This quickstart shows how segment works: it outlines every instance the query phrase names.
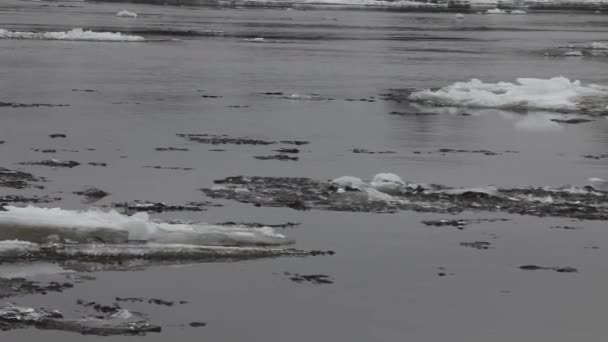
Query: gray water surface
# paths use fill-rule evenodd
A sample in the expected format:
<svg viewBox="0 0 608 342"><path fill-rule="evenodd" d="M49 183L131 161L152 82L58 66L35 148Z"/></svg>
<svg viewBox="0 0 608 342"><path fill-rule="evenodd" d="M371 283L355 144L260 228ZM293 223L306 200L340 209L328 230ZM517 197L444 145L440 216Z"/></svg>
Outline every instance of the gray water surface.
<svg viewBox="0 0 608 342"><path fill-rule="evenodd" d="M601 117L580 125L560 125L547 120L548 113L515 113L492 110L474 111L473 115L398 116L389 113L408 109L407 104L379 100L380 95L399 89L439 87L477 77L485 82L512 81L519 77L551 78L560 75L587 83L608 84L605 58L546 58L542 52L563 45L606 40L608 29L603 16L558 14L514 16L468 15L460 22L451 14L216 9L86 3L79 7L42 7L53 3L10 0L0 6L0 28L16 31L63 31L78 27L142 35L148 42L123 43L0 39L0 102L66 104L70 107L0 108L0 166L24 170L49 179L45 190L2 190L1 194L52 194L63 199L48 205L71 209L88 207L73 192L85 185L95 185L113 194L96 204L100 205L136 200L182 203L206 199L198 189L211 186L214 180L234 175L295 176L325 180L347 175L370 179L377 172L394 172L408 181L456 186L495 185L507 187L585 185L588 177L608 178L607 159L591 160L582 155L607 153L608 121ZM474 224L464 229L424 226L420 221L447 216L404 212L396 214L343 213L265 208L222 201L226 206L201 213L164 213L162 217L208 221L303 222L301 226L284 232L297 240L297 248L336 250L335 256L148 268L144 271L95 273L96 280L83 283L64 293L14 298L17 303L74 311L77 297L110 304L116 296L156 297L190 301L184 305L166 308L139 304L126 307L148 313L152 321L163 326L163 333L145 336L145 340L284 341L591 341L606 336L607 238L605 223L519 216L496 213L467 213L450 218L506 218L510 221ZM212 133L272 140L307 140L298 162L260 161L252 156L273 154L273 146L214 146L194 143L178 137L178 133ZM48 331L20 330L2 333L6 341L83 341L80 335ZM331 275L334 285L296 284L281 274L285 272ZM83 165L70 169L15 165L49 157L80 161ZM578 267L579 273L571 274L517 269L525 264ZM288 100L260 94L266 92L317 94L334 100ZM430 153L441 148L519 152L496 155ZM459 242L489 240L495 249L478 250L460 246ZM137 20L115 17L123 7L139 13ZM353 154L353 148L396 152L392 154ZM194 168L190 171L143 168L156 165ZM189 151L158 152L155 147L187 147ZM561 225L581 226L583 230L563 231L549 228ZM31 149L56 148L58 152L49 156ZM208 322L205 328L187 327L192 320ZM67 139L49 139L51 133L66 133ZM375 96L376 102L345 101ZM108 167L88 166L87 162L106 162ZM106 340L144 339L140 337L113 337ZM263 42L246 41L255 37L266 38Z"/></svg>

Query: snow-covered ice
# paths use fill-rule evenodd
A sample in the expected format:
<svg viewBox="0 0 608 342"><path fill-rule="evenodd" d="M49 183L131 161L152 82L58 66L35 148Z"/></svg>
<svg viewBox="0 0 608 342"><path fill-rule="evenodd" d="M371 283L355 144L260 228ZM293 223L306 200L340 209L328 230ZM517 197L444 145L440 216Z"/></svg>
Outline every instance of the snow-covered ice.
<svg viewBox="0 0 608 342"><path fill-rule="evenodd" d="M25 32L5 30L0 28L0 39L26 39L49 40L89 41L123 42L140 42L145 40L143 37L134 35L129 35L118 32L99 32L88 30L84 30L81 28L76 28L69 31L51 32Z"/></svg>
<svg viewBox="0 0 608 342"><path fill-rule="evenodd" d="M123 215L115 211L104 212L96 209L85 211L64 210L59 208L42 208L30 206L23 208L11 206L5 206L6 211L0 211L0 240L10 240L14 239L38 243L57 242L77 242L82 243L100 241L107 243L126 243L133 240L165 244L209 245L222 246L272 245L290 244L292 240L268 227L255 228L243 227L229 227L205 224L173 224L151 220L147 213L138 213L132 216ZM17 245L26 248L30 247L25 245Z"/></svg>
<svg viewBox="0 0 608 342"><path fill-rule="evenodd" d="M567 57L583 57L583 53L580 51L567 51L569 52L565 52L562 56Z"/></svg>
<svg viewBox="0 0 608 342"><path fill-rule="evenodd" d="M567 112L578 111L584 106L593 106L593 99L605 101L608 96L608 87L590 84L584 84L577 80L572 81L567 78L561 76L548 79L528 78L518 78L515 83L506 82L490 83L485 83L478 79L473 79L467 82L460 82L435 90L424 90L412 93L408 98L412 101L434 106L484 108L496 108L510 110L547 110Z"/></svg>

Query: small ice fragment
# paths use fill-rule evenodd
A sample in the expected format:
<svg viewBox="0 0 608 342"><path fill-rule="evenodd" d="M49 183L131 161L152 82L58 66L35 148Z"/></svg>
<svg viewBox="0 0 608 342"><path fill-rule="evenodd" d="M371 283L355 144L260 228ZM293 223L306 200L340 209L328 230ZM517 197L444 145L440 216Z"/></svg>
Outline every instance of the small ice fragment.
<svg viewBox="0 0 608 342"><path fill-rule="evenodd" d="M243 40L250 42L264 42L266 41L265 38L261 37L254 37L256 38L251 38L245 39Z"/></svg>
<svg viewBox="0 0 608 342"><path fill-rule="evenodd" d="M583 55L584 54L580 51L569 51L565 53L561 56L568 57L582 57Z"/></svg>
<svg viewBox="0 0 608 342"><path fill-rule="evenodd" d="M362 190L366 187L364 183L360 178L349 176L342 176L331 181L331 183L338 186L342 189L351 190Z"/></svg>
<svg viewBox="0 0 608 342"><path fill-rule="evenodd" d="M495 8L494 9L490 9L485 12L485 14L507 14L507 12L501 9Z"/></svg>
<svg viewBox="0 0 608 342"><path fill-rule="evenodd" d="M404 181L398 175L391 173L377 173L373 178L370 184L372 188L384 193L389 194L399 194L403 190L406 185Z"/></svg>
<svg viewBox="0 0 608 342"><path fill-rule="evenodd" d="M121 10L115 15L119 17L133 18L137 18L138 14L137 13L126 10Z"/></svg>
<svg viewBox="0 0 608 342"><path fill-rule="evenodd" d="M464 19L464 15L460 13L459 13L455 15L455 18L459 20L460 20Z"/></svg>
<svg viewBox="0 0 608 342"><path fill-rule="evenodd" d="M589 46L590 49L599 50L608 50L608 44L597 42L592 42Z"/></svg>
<svg viewBox="0 0 608 342"><path fill-rule="evenodd" d="M608 181L598 178L589 178L588 180L591 185L594 189L604 191L608 191Z"/></svg>
<svg viewBox="0 0 608 342"><path fill-rule="evenodd" d="M526 12L522 10L513 10L509 13L511 14L518 15L526 14Z"/></svg>

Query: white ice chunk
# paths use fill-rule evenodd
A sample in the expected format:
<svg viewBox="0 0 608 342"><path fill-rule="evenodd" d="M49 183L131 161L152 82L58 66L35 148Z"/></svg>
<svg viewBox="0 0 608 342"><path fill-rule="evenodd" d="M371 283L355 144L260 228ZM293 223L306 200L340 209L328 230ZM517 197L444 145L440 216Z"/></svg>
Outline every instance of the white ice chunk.
<svg viewBox="0 0 608 342"><path fill-rule="evenodd" d="M141 213L131 216L123 215L113 210L106 212L98 210L81 211L65 210L58 208L41 208L30 206L23 208L5 206L6 211L0 211L0 240L16 239L39 243L48 243L51 236L57 236L64 240L72 240L76 242L88 242L101 241L107 243L125 243L131 240L142 240L148 242L175 244L208 245L225 246L260 245L278 245L291 243L292 240L268 227L254 228L238 226L229 227L205 224L176 224L154 221L150 219L147 213ZM20 247L19 243L15 243L16 247Z"/></svg>
<svg viewBox="0 0 608 342"><path fill-rule="evenodd" d="M513 10L509 12L511 13L509 14L519 15L526 14L526 12L522 10Z"/></svg>
<svg viewBox="0 0 608 342"><path fill-rule="evenodd" d="M589 45L590 50L591 49L602 50L608 50L608 44L598 42L594 42Z"/></svg>
<svg viewBox="0 0 608 342"><path fill-rule="evenodd" d="M137 13L126 10L121 10L115 15L119 17L133 18L137 18L138 14Z"/></svg>
<svg viewBox="0 0 608 342"><path fill-rule="evenodd" d="M598 178L589 178L588 180L591 185L594 189L604 191L608 191L608 181Z"/></svg>
<svg viewBox="0 0 608 342"><path fill-rule="evenodd" d="M331 181L331 184L332 183L342 188L348 188L352 189L363 190L363 189L368 186L359 178L350 176L342 176Z"/></svg>
<svg viewBox="0 0 608 342"><path fill-rule="evenodd" d="M562 56L567 57L583 57L583 53L580 51L567 51L569 52L565 52Z"/></svg>
<svg viewBox="0 0 608 342"><path fill-rule="evenodd" d="M97 32L80 28L76 28L69 31L61 32L23 32L0 29L0 39L26 39L49 40L89 41L104 41L113 42L117 41L124 42L138 42L146 40L142 36L129 35L118 32Z"/></svg>
<svg viewBox="0 0 608 342"><path fill-rule="evenodd" d="M490 9L485 12L485 14L507 14L507 12L501 9L495 8L494 9Z"/></svg>
<svg viewBox="0 0 608 342"><path fill-rule="evenodd" d="M483 108L552 110L567 111L574 111L579 110L583 101L591 101L595 98L602 100L608 97L608 87L590 84L586 85L577 80L573 81L561 76L548 79L526 78L518 78L515 83L506 82L490 83L485 83L478 79L473 79L467 82L460 82L435 90L424 90L415 92L409 96L410 100L437 106Z"/></svg>
<svg viewBox="0 0 608 342"><path fill-rule="evenodd" d="M398 175L391 173L377 173L373 178L370 184L370 186L374 189L387 194L399 194L403 190L406 185L404 181Z"/></svg>

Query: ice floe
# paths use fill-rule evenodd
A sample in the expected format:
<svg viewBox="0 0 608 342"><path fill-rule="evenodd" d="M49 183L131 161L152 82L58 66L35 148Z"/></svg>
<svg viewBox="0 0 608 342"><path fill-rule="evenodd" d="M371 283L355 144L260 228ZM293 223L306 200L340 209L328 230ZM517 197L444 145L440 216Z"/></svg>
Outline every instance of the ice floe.
<svg viewBox="0 0 608 342"><path fill-rule="evenodd" d="M86 41L124 42L138 42L145 41L144 37L133 35L129 35L118 32L98 32L89 30L85 30L81 28L76 28L69 31L51 32L28 32L12 31L0 28L0 39L25 39L48 40Z"/></svg>
<svg viewBox="0 0 608 342"><path fill-rule="evenodd" d="M507 82L485 83L478 79L473 79L467 82L458 82L451 85L434 90L429 89L415 92L410 95L408 100L434 106L484 108L494 108L519 111L536 110L541 110L565 112L586 111L598 110L603 113L606 109L601 105L608 100L608 87L591 84L584 84L577 80L572 81L567 78L561 76L548 79L528 78L518 78L515 83Z"/></svg>
<svg viewBox="0 0 608 342"><path fill-rule="evenodd" d="M592 42L589 46L590 49L601 50L608 50L608 44L597 42Z"/></svg>
<svg viewBox="0 0 608 342"><path fill-rule="evenodd" d="M0 240L11 240L15 239L37 243L93 243L98 242L119 244L134 241L163 244L179 244L217 246L249 246L290 244L292 240L268 227L253 228L245 227L228 227L204 224L174 224L152 220L147 213L141 212L131 216L123 215L113 210L106 212L100 210L76 211L57 208L42 208L30 206L22 208L11 206L4 206L5 211L0 211Z"/></svg>
<svg viewBox="0 0 608 342"><path fill-rule="evenodd" d="M589 178L588 180L591 185L594 189L604 191L608 191L608 181L598 178Z"/></svg>
<svg viewBox="0 0 608 342"><path fill-rule="evenodd" d="M121 10L115 15L119 17L133 18L137 18L138 14L137 13L126 10Z"/></svg>
<svg viewBox="0 0 608 342"><path fill-rule="evenodd" d="M485 12L485 14L506 14L508 13L504 10L497 8L493 8L495 9L490 9Z"/></svg>

